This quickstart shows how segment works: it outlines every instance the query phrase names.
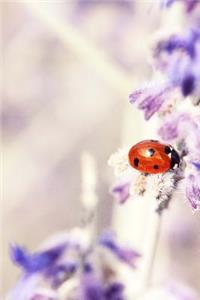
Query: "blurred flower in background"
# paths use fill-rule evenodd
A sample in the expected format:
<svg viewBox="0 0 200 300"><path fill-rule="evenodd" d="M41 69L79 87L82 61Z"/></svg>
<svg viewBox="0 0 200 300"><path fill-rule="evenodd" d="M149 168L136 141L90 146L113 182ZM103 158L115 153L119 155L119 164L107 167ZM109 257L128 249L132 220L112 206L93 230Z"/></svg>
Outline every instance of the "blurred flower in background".
<svg viewBox="0 0 200 300"><path fill-rule="evenodd" d="M24 274L21 278L17 285L7 298L10 299L30 300L39 297L46 299L64 299L85 299L89 300L98 299L98 300L105 299L124 299L123 292L125 285L125 281L121 281L119 274L119 264L122 263L134 269L137 261L140 255L134 250L129 247L124 246L119 243L113 233L109 232L102 234L95 243L91 243L87 232L77 228L59 238L54 238L54 246L52 246L52 239L48 248L46 243L46 249L37 252L33 254L29 254L25 249L16 245L11 247L11 254L13 262L22 268ZM69 286L69 290L65 288L65 285Z"/></svg>

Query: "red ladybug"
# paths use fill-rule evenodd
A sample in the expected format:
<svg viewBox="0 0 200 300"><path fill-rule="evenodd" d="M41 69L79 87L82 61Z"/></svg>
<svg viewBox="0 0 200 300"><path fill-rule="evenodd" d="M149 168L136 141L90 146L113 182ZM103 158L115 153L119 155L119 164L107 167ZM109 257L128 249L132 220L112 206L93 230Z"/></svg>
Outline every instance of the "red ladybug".
<svg viewBox="0 0 200 300"><path fill-rule="evenodd" d="M130 165L134 168L144 173L155 174L167 172L168 170L172 169L176 166L179 166L180 160L179 156L175 149L171 145L167 144L163 144L156 140L145 140L138 143L131 148L128 155Z"/></svg>

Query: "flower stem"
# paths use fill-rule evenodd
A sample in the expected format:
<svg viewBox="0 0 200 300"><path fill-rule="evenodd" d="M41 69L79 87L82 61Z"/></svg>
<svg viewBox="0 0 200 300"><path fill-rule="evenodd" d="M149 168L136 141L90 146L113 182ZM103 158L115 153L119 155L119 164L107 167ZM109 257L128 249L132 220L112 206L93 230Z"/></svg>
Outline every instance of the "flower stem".
<svg viewBox="0 0 200 300"><path fill-rule="evenodd" d="M156 257L159 241L161 229L161 223L162 215L156 214L154 212L154 214L151 221L151 226L148 238L146 250L147 250L145 254L144 252L145 258L144 270L143 275L143 290L146 291L152 285L154 272Z"/></svg>
<svg viewBox="0 0 200 300"><path fill-rule="evenodd" d="M81 158L81 166L82 180L81 199L84 209L83 213L83 217L81 221L81 227L88 227L93 234L96 229L95 218L95 214L98 202L98 198L96 194L97 175L96 164L94 157L89 153L87 152L83 152Z"/></svg>

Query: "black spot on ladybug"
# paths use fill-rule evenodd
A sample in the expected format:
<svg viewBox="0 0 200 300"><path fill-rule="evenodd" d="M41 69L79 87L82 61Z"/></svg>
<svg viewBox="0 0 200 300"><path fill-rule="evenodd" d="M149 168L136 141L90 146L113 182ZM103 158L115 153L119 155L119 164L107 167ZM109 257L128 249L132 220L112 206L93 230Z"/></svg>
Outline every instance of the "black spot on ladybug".
<svg viewBox="0 0 200 300"><path fill-rule="evenodd" d="M148 149L149 156L152 157L154 155L155 151L153 148L149 148L151 149Z"/></svg>
<svg viewBox="0 0 200 300"><path fill-rule="evenodd" d="M165 146L165 150L164 148L166 154L172 153L171 152L171 150L169 146Z"/></svg>
<svg viewBox="0 0 200 300"><path fill-rule="evenodd" d="M159 169L159 166L158 165L154 165L153 168L155 169Z"/></svg>
<svg viewBox="0 0 200 300"><path fill-rule="evenodd" d="M160 141L156 140L149 140L152 142L158 143Z"/></svg>
<svg viewBox="0 0 200 300"><path fill-rule="evenodd" d="M172 170L176 164L177 165L179 166L180 160L179 154L173 149L171 152L171 157L170 166Z"/></svg>
<svg viewBox="0 0 200 300"><path fill-rule="evenodd" d="M134 162L135 167L138 167L139 163L139 159L137 157L136 159L135 157Z"/></svg>

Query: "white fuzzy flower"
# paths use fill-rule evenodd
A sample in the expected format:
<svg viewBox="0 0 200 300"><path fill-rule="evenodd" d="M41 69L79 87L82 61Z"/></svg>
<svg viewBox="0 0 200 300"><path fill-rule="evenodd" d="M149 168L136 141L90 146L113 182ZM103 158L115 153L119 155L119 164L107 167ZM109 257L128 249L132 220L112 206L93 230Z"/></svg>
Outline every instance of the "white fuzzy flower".
<svg viewBox="0 0 200 300"><path fill-rule="evenodd" d="M172 170L165 173L156 175L148 176L147 180L146 193L148 193L149 197L153 197L153 198L157 199L157 209L156 209L158 213L161 213L163 209L167 208L170 200L171 200L173 193L176 188L178 183L183 177L181 176L181 172L178 170Z"/></svg>
<svg viewBox="0 0 200 300"><path fill-rule="evenodd" d="M129 169L128 156L129 149L128 147L124 147L124 148L118 150L116 153L112 154L108 161L108 165L114 168L114 172L116 176L120 176L123 173Z"/></svg>
<svg viewBox="0 0 200 300"><path fill-rule="evenodd" d="M137 195L142 196L145 192L146 190L147 178L146 174L142 173L139 173L139 174L135 179L130 185L130 187L129 192L131 196Z"/></svg>

